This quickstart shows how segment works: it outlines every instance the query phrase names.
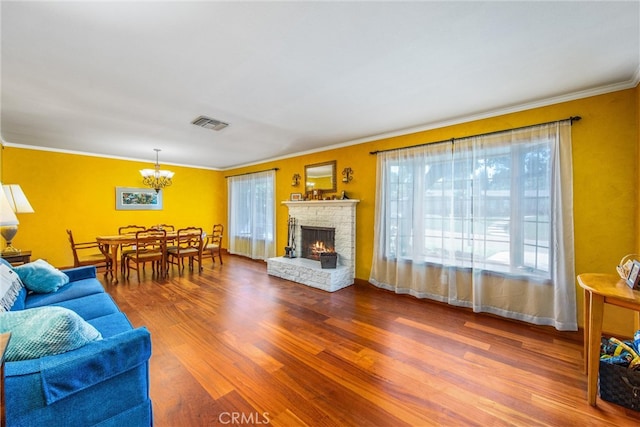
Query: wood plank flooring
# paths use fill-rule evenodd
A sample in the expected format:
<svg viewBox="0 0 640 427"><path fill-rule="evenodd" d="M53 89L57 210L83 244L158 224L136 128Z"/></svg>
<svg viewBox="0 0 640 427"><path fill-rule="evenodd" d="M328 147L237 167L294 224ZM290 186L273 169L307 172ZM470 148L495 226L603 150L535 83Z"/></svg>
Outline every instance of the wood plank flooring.
<svg viewBox="0 0 640 427"><path fill-rule="evenodd" d="M560 333L551 328L542 328L388 292L362 282L332 294L266 275L266 264L234 256L225 256L223 266L206 261L204 272L179 275L176 268L167 280L155 281L148 270L139 284L135 278L115 285L105 282L106 288L135 326L146 326L152 334L153 352L150 364L150 390L156 426L211 426L238 425L313 426L640 426L640 414L598 399L597 409L586 403L586 377L583 373L582 336L577 333Z"/></svg>

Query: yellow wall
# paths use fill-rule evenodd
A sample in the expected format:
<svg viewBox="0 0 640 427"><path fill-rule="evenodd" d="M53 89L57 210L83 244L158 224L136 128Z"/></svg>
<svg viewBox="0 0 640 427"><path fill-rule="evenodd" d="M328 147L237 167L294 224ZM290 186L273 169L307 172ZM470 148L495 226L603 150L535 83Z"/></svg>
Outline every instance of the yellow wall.
<svg viewBox="0 0 640 427"><path fill-rule="evenodd" d="M115 232L118 226L133 223L151 224L165 222L181 225L198 224L208 229L215 222L226 223L226 183L223 176L262 170L276 167L277 227L277 255L283 255L287 236L286 226L288 210L280 201L288 200L291 192L303 192L303 184L292 188L291 180L294 173L304 176L304 165L337 160L338 192L345 190L350 198L360 200L357 209L357 278L368 280L371 263L375 197L376 157L371 151L441 140L528 125L580 115L583 119L573 125L574 211L576 254L576 274L587 272L603 272L615 274L615 267L623 255L636 252L639 219L638 190L640 179L637 166L640 140L639 116L640 93L636 88L448 127L390 138L221 172L171 167L176 172L174 185L165 191L165 209L160 212L127 212L114 210L114 186L140 186L137 169L150 166L142 163L12 148L5 148L3 155L3 182L21 184L37 212L20 216L20 230L14 242L17 247L34 249L34 256L48 258L56 265L68 265L71 260L64 230L72 227L80 239L90 239L98 233ZM604 329L609 332L628 335L633 332L633 316L627 311L606 306ZM353 182L342 184L341 172L347 166L354 170ZM582 295L578 291L579 323L583 325L582 312Z"/></svg>
<svg viewBox="0 0 640 427"><path fill-rule="evenodd" d="M13 242L15 247L32 250L34 258L43 258L57 266L69 266L74 264L65 229L71 229L77 242L94 240L98 234L117 234L119 226L137 224L149 226L160 223L172 224L178 227L193 225L200 226L210 233L213 223L226 223L226 189L222 172L173 166L166 168L175 172L174 184L163 191L163 211L124 211L115 209L115 187L143 187L138 170L151 165L144 163L70 154L5 147L3 151L3 183L15 183L20 184L35 211L31 214L19 214L19 230Z"/></svg>
<svg viewBox="0 0 640 427"><path fill-rule="evenodd" d="M290 185L293 173L304 174L303 165L336 160L339 178L343 169L348 166L354 170L354 180L345 185L338 178L338 192L346 190L350 198L360 199L357 209L357 278L368 280L372 261L375 195L376 157L371 151L460 137L561 119L580 114L582 120L573 125L574 220L576 259L576 274L587 272L602 272L616 274L615 268L622 256L634 252L637 245L638 201L638 170L637 166L639 137L638 116L638 89L636 88L501 116L428 131L405 135L299 157L234 170L229 173L240 173L277 167L277 201L289 199L289 193L299 191ZM609 332L628 335L633 334L633 316L626 310L606 306L604 329ZM288 212L285 206L278 204L277 214L278 234L278 255L283 254L286 240L286 224ZM583 325L582 306L582 294L578 290L579 323Z"/></svg>

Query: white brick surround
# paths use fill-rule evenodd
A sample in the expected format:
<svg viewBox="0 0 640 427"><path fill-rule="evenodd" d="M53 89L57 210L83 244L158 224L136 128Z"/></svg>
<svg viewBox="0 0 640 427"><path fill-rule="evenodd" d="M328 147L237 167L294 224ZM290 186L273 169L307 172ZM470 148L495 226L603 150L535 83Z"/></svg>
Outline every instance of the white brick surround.
<svg viewBox="0 0 640 427"><path fill-rule="evenodd" d="M300 258L275 257L267 260L267 270L268 274L328 291L332 292L353 284L355 275L356 237L356 205L360 200L328 200L324 201L286 201L282 203L288 206L290 216L297 220L295 236L296 236L296 253L300 254L301 236L300 226L331 227L335 228L335 250L338 254L338 264L336 269L322 269L319 261Z"/></svg>

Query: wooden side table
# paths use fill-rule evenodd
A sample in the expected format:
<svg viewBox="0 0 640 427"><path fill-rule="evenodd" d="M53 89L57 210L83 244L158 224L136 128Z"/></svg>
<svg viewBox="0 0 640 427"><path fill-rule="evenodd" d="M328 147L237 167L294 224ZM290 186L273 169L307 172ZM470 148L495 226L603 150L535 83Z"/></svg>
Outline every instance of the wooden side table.
<svg viewBox="0 0 640 427"><path fill-rule="evenodd" d="M634 291L618 275L600 274L590 274L578 274L578 282L584 291L584 311L585 315L584 338L585 371L588 376L588 387L587 391L588 403L596 407L596 401L601 339L604 304L606 303L636 311L635 325L637 329L640 322L640 291Z"/></svg>
<svg viewBox="0 0 640 427"><path fill-rule="evenodd" d="M21 251L19 252L6 252L0 253L1 257L6 260L13 265L20 265L25 264L30 262L31 255L31 251Z"/></svg>

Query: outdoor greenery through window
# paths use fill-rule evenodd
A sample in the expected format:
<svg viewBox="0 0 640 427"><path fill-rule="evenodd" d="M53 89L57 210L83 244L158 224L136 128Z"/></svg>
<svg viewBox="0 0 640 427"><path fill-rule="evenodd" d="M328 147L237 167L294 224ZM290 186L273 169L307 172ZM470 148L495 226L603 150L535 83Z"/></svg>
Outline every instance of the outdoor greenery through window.
<svg viewBox="0 0 640 427"><path fill-rule="evenodd" d="M551 176L550 157L552 140L543 139L511 141L507 143L479 143L471 138L450 143L440 144L386 160L385 181L385 258L416 263L433 263L453 267L471 268L548 280L550 276L551 194L550 188Z"/></svg>

